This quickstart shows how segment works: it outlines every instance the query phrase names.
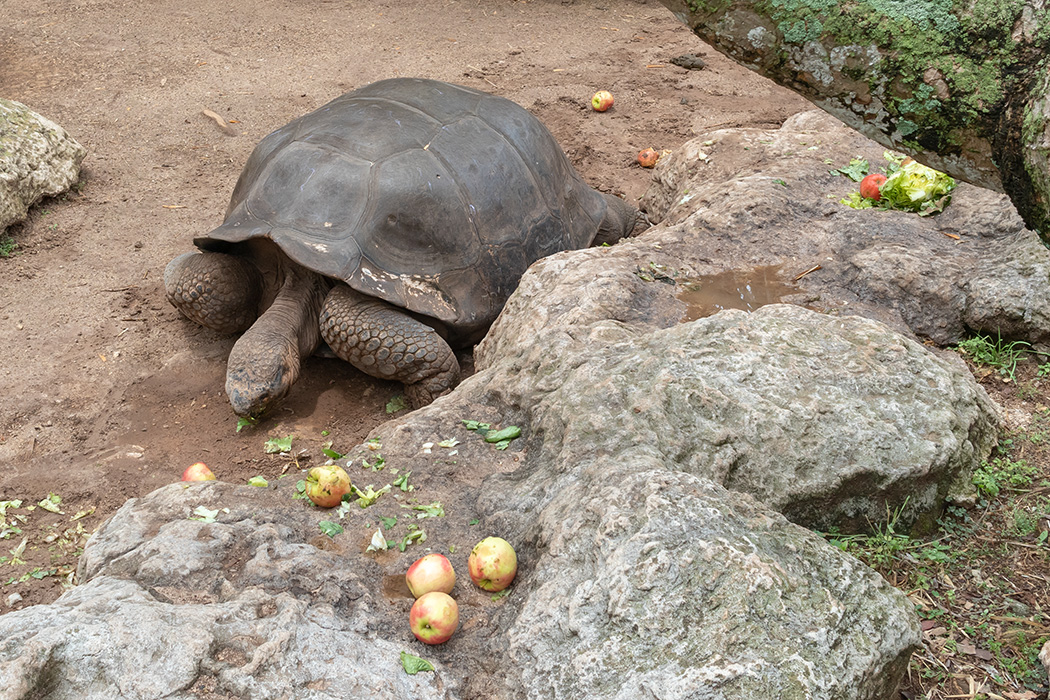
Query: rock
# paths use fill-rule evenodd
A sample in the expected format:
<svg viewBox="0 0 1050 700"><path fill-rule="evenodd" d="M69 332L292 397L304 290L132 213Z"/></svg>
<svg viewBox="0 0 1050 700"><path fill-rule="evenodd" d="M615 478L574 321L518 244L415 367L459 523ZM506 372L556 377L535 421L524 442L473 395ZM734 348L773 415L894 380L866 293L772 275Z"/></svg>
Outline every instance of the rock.
<svg viewBox="0 0 1050 700"><path fill-rule="evenodd" d="M293 499L293 478L263 489L214 482L171 485L125 505L89 542L78 571L81 584L52 604L0 615L0 700L167 697L184 700L209 694L259 698L543 698L549 700L655 697L747 699L875 700L891 696L920 640L918 619L909 600L861 563L799 525L854 527L897 513L899 527L933 518L992 447L998 411L953 352L941 355L878 320L773 303L750 313L731 310L683 323L680 277L721 271L720 263L760 265L798 244L768 235L765 246L745 244L759 234L748 226L783 206L792 214L826 209L821 199L741 204L733 230L709 229L700 208L611 248L561 253L534 264L476 352L477 371L449 395L376 429L388 470L373 475L380 487L393 469L412 472L413 499L443 502L446 516L422 521L434 551L457 545L451 561L462 572L471 543L493 533L511 541L519 555L519 574L508 596L496 600L465 583L455 589L462 627L448 644L424 648L414 641L406 621L410 602L385 590L425 548L363 554L380 516L404 515L408 497L395 489L367 509L352 508L340 521L345 531L330 538L320 534L317 521L337 517ZM522 437L500 452L461 425L464 418L522 427ZM397 663L401 650L426 657L437 671L408 677ZM813 251L838 251L828 234L799 246L794 264L813 264ZM904 315L855 295L855 307L902 322ZM345 458L361 475L360 458L375 455L363 444ZM188 519L200 505L216 512L215 523ZM722 187L749 190L726 177ZM456 437L455 451L438 443Z"/></svg>
<svg viewBox="0 0 1050 700"><path fill-rule="evenodd" d="M278 500L271 490L213 482L202 488L174 484L126 504L92 539L78 570L83 583L51 605L37 606L0 617L0 626L5 632L0 650L0 698L157 698L191 699L210 689L259 700L282 698L446 698L454 689L454 677L443 677L444 690L434 687L430 674L408 675L400 667L399 654L410 642L406 612L404 622L363 582L380 567L357 551L319 549L316 511L290 499L290 492ZM207 523L186 518L200 505L219 511L217 522Z"/></svg>
<svg viewBox="0 0 1050 700"><path fill-rule="evenodd" d="M504 697L525 698L599 698L623 700L650 697L683 698L888 698L895 689L919 640L911 604L874 572L851 564L819 537L789 523L742 494L726 491L704 479L667 469L667 463L642 447L633 452L593 458L561 479L532 485L551 494L549 502L529 514L537 522L526 530L524 556L535 563L529 574L530 586L506 610L507 673ZM489 506L513 519L523 517L517 509L531 500L516 493L506 502L489 487Z"/></svg>
<svg viewBox="0 0 1050 700"><path fill-rule="evenodd" d="M187 487L177 483L127 503L90 542L78 572L84 582L54 603L0 616L0 698L158 698L189 700L204 693L256 698L619 698L646 696L750 698L881 698L898 681L919 638L918 622L907 599L856 560L743 496L644 456L627 462L605 456L550 480L558 487L530 519L523 510L538 494L520 489L488 497L488 506L531 521L527 533L509 527L524 564L509 597L499 604L462 586L453 593L460 602L462 628L449 644L428 648L413 642L407 623L408 601L385 600L379 593L393 554L363 556L351 529L331 540L317 534L316 521L326 516L291 499L291 482L276 491L215 482ZM398 663L403 649L432 661L437 671L408 677ZM213 524L186 518L198 505L219 512ZM398 429L417 429L440 413L433 412ZM394 567L403 577L411 552Z"/></svg>
<svg viewBox="0 0 1050 700"><path fill-rule="evenodd" d="M0 99L0 234L10 225L24 219L30 207L44 196L53 196L64 192L78 180L80 165L87 151L58 125L32 111L23 104L10 100Z"/></svg>
<svg viewBox="0 0 1050 700"><path fill-rule="evenodd" d="M1007 197L960 182L945 213L926 218L905 212L851 209L839 201L858 185L828 171L846 166L853 157L867 158L873 171L884 165L883 148L816 109L790 117L779 130L721 130L702 135L660 160L642 204L652 218L681 233L671 245L665 234L665 254L654 258L673 268L681 278L700 278L733 269L746 278L776 267L780 281L797 286L797 296L784 295L786 300L830 313L866 315L942 345L954 344L977 332L1040 343L1050 343L1050 253L1034 232L1026 229ZM819 265L818 269L793 282L795 277Z"/></svg>
<svg viewBox="0 0 1050 700"><path fill-rule="evenodd" d="M549 345L533 324L535 318L514 308L477 353L479 368L491 362L490 343L503 339L495 369L504 377L497 388L504 402L529 407L527 423L561 447L560 459L583 460L593 453L620 455L643 448L668 465L752 495L795 522L818 529L862 530L896 512L900 523L932 526L946 501L971 493L970 474L995 444L997 409L960 363L940 358L881 324L857 317L832 317L789 305L767 305L750 314L734 310L644 335L606 327L560 352L575 359L570 365L516 360ZM601 304L602 293L582 293L568 281L569 268L549 259L522 290L532 308L558 308L562 293L574 296L583 308ZM572 273L584 276L616 265L597 256L588 262L571 261ZM619 295L611 294L607 302L614 306Z"/></svg>

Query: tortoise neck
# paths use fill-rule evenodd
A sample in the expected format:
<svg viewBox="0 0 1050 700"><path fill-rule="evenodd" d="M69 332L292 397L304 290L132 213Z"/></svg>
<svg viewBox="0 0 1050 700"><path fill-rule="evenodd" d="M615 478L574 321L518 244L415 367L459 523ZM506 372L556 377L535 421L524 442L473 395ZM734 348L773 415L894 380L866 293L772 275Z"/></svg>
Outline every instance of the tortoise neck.
<svg viewBox="0 0 1050 700"><path fill-rule="evenodd" d="M295 265L288 265L282 272L282 283L272 303L246 333L257 333L265 336L271 342L283 342L295 347L300 358L310 356L320 344L319 313L325 297L332 285L326 277Z"/></svg>

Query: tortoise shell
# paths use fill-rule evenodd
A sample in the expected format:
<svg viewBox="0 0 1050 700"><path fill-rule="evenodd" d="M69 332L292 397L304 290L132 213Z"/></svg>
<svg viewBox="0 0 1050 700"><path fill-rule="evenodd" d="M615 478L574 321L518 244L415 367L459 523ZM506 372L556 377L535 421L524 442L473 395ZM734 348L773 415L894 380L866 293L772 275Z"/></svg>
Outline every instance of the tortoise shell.
<svg viewBox="0 0 1050 700"><path fill-rule="evenodd" d="M530 263L557 251L587 247L593 240L608 209L604 197L581 180L548 129L529 112L509 100L461 86L430 80L400 78L380 81L344 95L268 135L255 148L237 182L222 226L194 242L200 249L236 252L238 243L268 237L294 262L407 310L442 321L454 339L470 343L480 337L497 316Z"/></svg>

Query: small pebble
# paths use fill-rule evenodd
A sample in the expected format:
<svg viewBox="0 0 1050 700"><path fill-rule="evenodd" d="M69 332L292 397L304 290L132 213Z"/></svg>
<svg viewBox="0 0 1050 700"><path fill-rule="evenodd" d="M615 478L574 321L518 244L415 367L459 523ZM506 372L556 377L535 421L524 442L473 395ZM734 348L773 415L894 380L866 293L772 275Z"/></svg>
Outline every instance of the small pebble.
<svg viewBox="0 0 1050 700"><path fill-rule="evenodd" d="M8 607L12 607L18 603L22 601L22 596L18 593L13 593L7 597L7 603Z"/></svg>

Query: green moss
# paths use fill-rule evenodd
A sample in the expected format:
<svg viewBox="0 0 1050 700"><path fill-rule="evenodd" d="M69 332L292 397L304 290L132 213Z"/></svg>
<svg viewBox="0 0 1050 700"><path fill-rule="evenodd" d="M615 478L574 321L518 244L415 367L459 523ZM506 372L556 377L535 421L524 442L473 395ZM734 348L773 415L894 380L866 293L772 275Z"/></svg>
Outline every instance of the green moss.
<svg viewBox="0 0 1050 700"><path fill-rule="evenodd" d="M755 0L755 10L772 18L787 44L801 45L818 40L828 52L840 47L883 47L881 60L872 68L861 62L834 67L852 82L865 82L871 95L877 95L898 135L929 148L949 152L958 147L954 134L983 122L986 127L1000 114L1005 98L1024 77L1016 74L1017 46L1012 36L1026 0L846 0ZM1050 53L1050 23L1045 10L1034 14L1036 44L1031 49ZM938 70L951 96L947 101L938 100L935 89L924 82L924 76L932 67Z"/></svg>
<svg viewBox="0 0 1050 700"><path fill-rule="evenodd" d="M729 7L730 3L725 0L713 0L709 3L704 0L687 0L687 6L691 14L695 15L706 16L720 13Z"/></svg>
<svg viewBox="0 0 1050 700"><path fill-rule="evenodd" d="M784 36L785 40L793 43L800 44L818 39L823 34L823 25L819 20L811 19L806 21L800 20L793 23L783 22L778 25L778 28Z"/></svg>

